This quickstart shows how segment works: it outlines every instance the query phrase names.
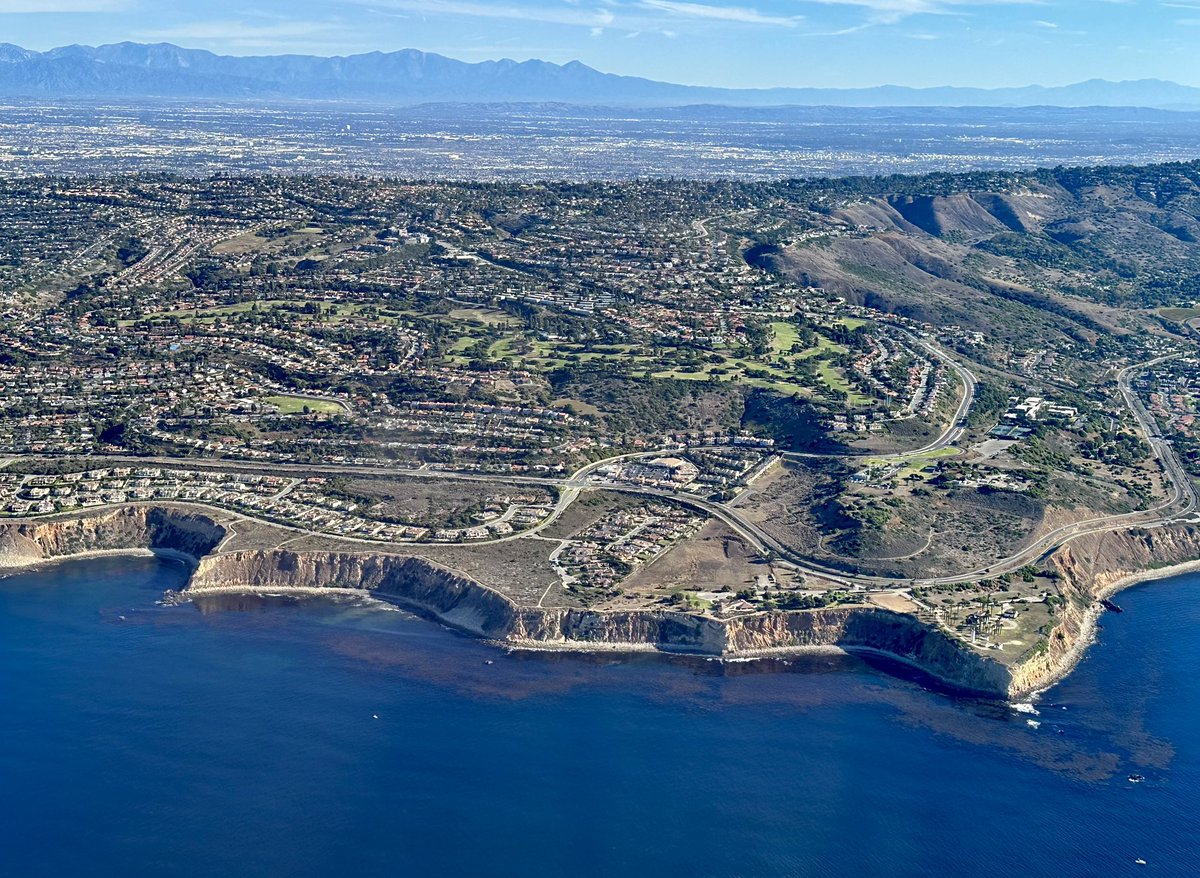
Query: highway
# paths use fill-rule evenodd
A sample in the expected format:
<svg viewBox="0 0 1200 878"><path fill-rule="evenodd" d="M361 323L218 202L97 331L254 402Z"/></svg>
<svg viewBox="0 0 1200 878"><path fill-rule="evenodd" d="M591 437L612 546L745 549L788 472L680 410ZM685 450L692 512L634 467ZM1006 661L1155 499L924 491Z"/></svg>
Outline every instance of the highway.
<svg viewBox="0 0 1200 878"><path fill-rule="evenodd" d="M1194 484L1179 461L1169 440L1163 439L1156 423L1132 388L1132 376L1138 372L1174 358L1175 354L1160 357L1146 363L1133 365L1122 370L1118 375L1118 388L1127 406L1133 414L1172 486L1173 496L1167 505L1181 504L1181 509L1175 520L1194 514L1200 504Z"/></svg>
<svg viewBox="0 0 1200 878"><path fill-rule="evenodd" d="M964 431L971 408L975 400L978 381L977 377L960 362L932 344L902 329L898 331L912 342L923 348L932 356L945 362L955 373L963 384L963 395L952 419L944 433L935 440L922 448L900 453L898 457L913 457L946 448L958 441Z"/></svg>
<svg viewBox="0 0 1200 878"><path fill-rule="evenodd" d="M1118 390L1151 447L1170 487L1170 496L1152 509L1098 517L1056 528L1017 551L982 568L941 577L902 579L848 572L816 562L797 553L730 506L683 491L618 483L596 478L598 469L616 463L677 453L683 449L676 445L648 451L631 452L591 462L564 477L454 472L373 465L261 463L231 460L107 455L87 458L101 465L149 466L298 475L363 475L540 485L558 490L558 500L548 516L529 529L494 539L471 541L463 545L487 545L531 537L553 524L584 491L600 490L658 497L683 504L719 520L762 553L769 553L800 571L848 588L883 590L958 583L999 576L1033 562L1070 540L1089 534L1138 527L1152 528L1194 519L1200 504L1194 485L1132 387L1133 375L1176 356L1170 355L1123 368L1117 375ZM951 365L964 385L963 397L949 426L937 439L921 448L891 455L894 459L912 457L948 447L960 438L975 395L977 378L963 365L930 344L911 339ZM324 536L328 534L241 515L298 533ZM430 544L414 542L383 543L364 539L337 537L361 544L409 546ZM61 456L31 455L12 460L62 461ZM783 452L782 457L832 457ZM882 455L841 455L849 459Z"/></svg>

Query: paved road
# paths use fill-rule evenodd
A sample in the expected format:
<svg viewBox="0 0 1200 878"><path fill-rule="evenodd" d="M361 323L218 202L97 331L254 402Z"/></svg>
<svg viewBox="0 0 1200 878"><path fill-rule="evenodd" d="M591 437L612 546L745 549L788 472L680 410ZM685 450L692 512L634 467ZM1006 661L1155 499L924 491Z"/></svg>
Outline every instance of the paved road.
<svg viewBox="0 0 1200 878"><path fill-rule="evenodd" d="M1195 487L1175 455L1170 443L1159 437L1157 426L1131 388L1132 375L1170 359L1172 355L1127 367L1118 374L1118 387L1162 466L1171 487L1170 497L1149 510L1098 517L1063 526L1047 533L1023 548L982 568L949 576L906 580L842 572L801 557L728 507L709 510L762 548L768 548L797 567L847 585L870 587L894 587L900 583L915 585L949 584L999 576L1033 562L1068 541L1088 534L1139 527L1156 527L1193 519L1199 506Z"/></svg>
<svg viewBox="0 0 1200 878"><path fill-rule="evenodd" d="M963 394L952 418L942 434L926 445L916 449L892 453L866 452L830 453L782 451L777 453L785 459L803 460L836 458L847 460L892 459L912 458L949 447L961 438L976 397L978 378L956 358L929 342L918 338L905 330L896 328L898 332L906 337L913 344L923 348L935 358L946 362L963 383Z"/></svg>
<svg viewBox="0 0 1200 878"><path fill-rule="evenodd" d="M904 330L898 330L913 343L923 348L932 356L945 362L956 374L963 385L963 395L952 419L944 433L935 440L922 448L907 452L899 453L899 457L912 457L949 447L961 438L977 392L977 377L958 360L932 344L915 336Z"/></svg>
<svg viewBox="0 0 1200 878"><path fill-rule="evenodd" d="M876 590L892 590L902 587L959 583L998 576L1029 564L1070 540L1088 534L1138 527L1157 527L1194 518L1200 502L1192 482L1132 388L1132 378L1137 372L1170 359L1172 355L1124 368L1117 377L1119 391L1145 435L1171 486L1171 496L1152 509L1090 519L1057 528L1017 551L982 568L947 576L918 579L901 579L847 572L812 561L789 548L733 507L682 491L606 482L595 478L595 471L612 463L679 452L680 446L624 454L588 463L565 477L450 472L437 470L360 465L263 463L167 457L97 456L88 458L109 465L160 466L182 468L320 475L372 475L541 485L558 489L558 500L548 516L531 528L508 536L469 542L467 546L506 542L535 535L555 522L586 489L662 497L689 506L721 521L761 551L771 553L794 568L844 586ZM952 365L964 383L964 394L951 425L940 437L922 448L893 455L904 458L947 447L959 437L974 398L976 380L969 370L929 344L926 348ZM295 533L328 536L296 527L285 527ZM384 545L376 541L338 537L375 546ZM20 459L61 460L51 456L28 456ZM399 545L429 545L418 543L395 543Z"/></svg>
<svg viewBox="0 0 1200 878"><path fill-rule="evenodd" d="M1200 502L1195 486L1188 474L1179 461L1169 440L1163 438L1156 422L1132 388L1132 376L1138 372L1179 356L1173 353L1148 362L1127 367L1118 374L1118 387L1128 407L1135 417L1172 487L1173 494L1170 504L1177 504L1181 506L1176 518L1186 517L1196 512Z"/></svg>
<svg viewBox="0 0 1200 878"><path fill-rule="evenodd" d="M733 211L700 219L693 220L691 224L692 228L698 239L704 239L709 237L711 233L708 228L708 224L719 219L723 219L757 211L752 208Z"/></svg>

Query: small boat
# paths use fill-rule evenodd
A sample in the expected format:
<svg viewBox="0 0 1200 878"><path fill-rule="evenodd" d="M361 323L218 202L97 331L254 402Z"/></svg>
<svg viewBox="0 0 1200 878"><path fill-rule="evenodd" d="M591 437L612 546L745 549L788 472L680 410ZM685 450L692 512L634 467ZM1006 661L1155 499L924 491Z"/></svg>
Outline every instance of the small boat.
<svg viewBox="0 0 1200 878"><path fill-rule="evenodd" d="M1137 858L1134 862L1139 865L1146 865L1147 863L1148 862L1141 858Z"/></svg>
<svg viewBox="0 0 1200 878"><path fill-rule="evenodd" d="M1100 602L1102 607L1107 610L1114 613L1122 613L1123 611L1121 607L1109 599L1102 599Z"/></svg>
<svg viewBox="0 0 1200 878"><path fill-rule="evenodd" d="M1144 781L1145 777L1140 774L1135 773L1129 775L1128 778L1129 782L1134 783L1140 783Z"/></svg>

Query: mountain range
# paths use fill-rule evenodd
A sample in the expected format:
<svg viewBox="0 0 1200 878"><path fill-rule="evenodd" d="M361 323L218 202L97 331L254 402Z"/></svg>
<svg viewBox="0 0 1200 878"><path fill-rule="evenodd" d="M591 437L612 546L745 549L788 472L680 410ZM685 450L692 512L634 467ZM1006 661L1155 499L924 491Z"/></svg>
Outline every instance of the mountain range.
<svg viewBox="0 0 1200 878"><path fill-rule="evenodd" d="M1033 86L992 89L953 87L915 88L889 85L867 88L804 88L730 89L680 85L601 72L576 61L561 65L540 60L467 62L411 49L334 57L300 55L228 56L171 45L126 42L95 47L75 45L39 52L0 43L0 96L65 99L102 97L203 99L356 101L398 105L451 102L559 102L587 105L658 106L704 104L739 106L795 105L865 107L898 106L968 106L991 107L1038 106L1116 106L1179 109L1200 109L1200 89L1162 80L1112 81L1094 80L1058 87Z"/></svg>

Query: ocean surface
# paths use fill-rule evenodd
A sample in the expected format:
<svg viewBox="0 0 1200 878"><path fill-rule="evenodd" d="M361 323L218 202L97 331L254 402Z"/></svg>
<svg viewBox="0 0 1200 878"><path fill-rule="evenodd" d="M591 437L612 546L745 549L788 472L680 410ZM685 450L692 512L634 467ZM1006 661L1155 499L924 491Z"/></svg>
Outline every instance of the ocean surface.
<svg viewBox="0 0 1200 878"><path fill-rule="evenodd" d="M1200 576L1141 585L1118 599L1127 612L1106 615L1098 643L1073 675L1038 702L1039 715L941 693L853 657L725 664L697 659L505 653L401 612L371 606L235 599L202 608L157 606L162 590L183 585L185 568L156 558L108 558L68 563L0 580L0 875L7 876L903 876L1091 876L1200 875Z"/></svg>

